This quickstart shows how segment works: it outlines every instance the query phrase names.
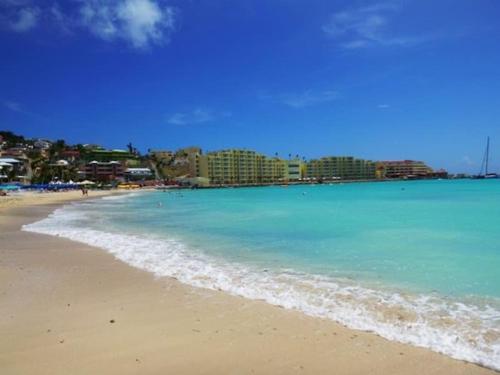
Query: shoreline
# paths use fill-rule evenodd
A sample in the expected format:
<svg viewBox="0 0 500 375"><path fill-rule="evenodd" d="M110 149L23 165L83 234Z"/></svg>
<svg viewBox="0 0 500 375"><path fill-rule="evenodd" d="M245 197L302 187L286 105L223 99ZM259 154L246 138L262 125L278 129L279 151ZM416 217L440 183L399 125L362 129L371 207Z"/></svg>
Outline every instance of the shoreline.
<svg viewBox="0 0 500 375"><path fill-rule="evenodd" d="M263 187L281 187L304 186L317 185L321 186L349 184L366 183L402 182L427 181L450 180L463 180L461 179L453 179L449 178L445 179L441 178L417 178L407 179L402 178L398 179L349 179L343 180L341 179L317 181L296 181L265 183L235 184L217 184L205 186L187 186L165 187L167 188L158 187L158 190L179 189L223 189L240 188Z"/></svg>
<svg viewBox="0 0 500 375"><path fill-rule="evenodd" d="M386 340L375 334L348 329L335 322L309 317L297 311L287 310L259 301L248 300L221 292L191 287L169 278L159 278L121 262L105 251L61 238L20 231L21 225L42 219L62 204L73 199L43 205L5 208L0 211L0 318L0 330L8 339L0 342L0 367L3 373L157 373L237 373L330 373L333 367L338 374L366 373L383 374L439 374L443 373L466 374L493 374L498 372L477 365L455 360L432 351Z"/></svg>
<svg viewBox="0 0 500 375"><path fill-rule="evenodd" d="M106 196L130 193L130 191L108 190L91 190L88 196L83 196L81 190L70 190L72 191L48 192L44 192L30 191L26 192L12 193L6 196L0 197L0 213L4 210L14 208L34 206L54 204L61 205L68 203L90 199L94 199Z"/></svg>

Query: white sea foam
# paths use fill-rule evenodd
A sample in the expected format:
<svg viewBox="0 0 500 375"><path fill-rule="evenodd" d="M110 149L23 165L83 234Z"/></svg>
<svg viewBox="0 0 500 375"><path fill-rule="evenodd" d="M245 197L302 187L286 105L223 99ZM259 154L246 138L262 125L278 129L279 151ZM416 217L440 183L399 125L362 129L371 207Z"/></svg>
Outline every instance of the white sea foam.
<svg viewBox="0 0 500 375"><path fill-rule="evenodd" d="M119 259L131 265L151 272L158 276L170 276L192 286L224 291L251 299L262 299L271 304L301 311L309 315L335 320L351 328L374 332L388 339L429 348L455 358L469 361L500 370L500 311L486 304L479 305L448 300L436 296L395 293L358 286L351 281L301 273L290 270L260 270L208 256L199 251L190 249L178 240L145 235L141 236L121 233L112 233L80 226L86 214L70 206L56 211L46 219L24 226L23 230L58 236L81 242L104 249Z"/></svg>
<svg viewBox="0 0 500 375"><path fill-rule="evenodd" d="M113 195L105 196L98 199L107 200L112 200L112 201L128 199L142 194L147 193L143 191L138 191L136 192L131 192L124 194Z"/></svg>

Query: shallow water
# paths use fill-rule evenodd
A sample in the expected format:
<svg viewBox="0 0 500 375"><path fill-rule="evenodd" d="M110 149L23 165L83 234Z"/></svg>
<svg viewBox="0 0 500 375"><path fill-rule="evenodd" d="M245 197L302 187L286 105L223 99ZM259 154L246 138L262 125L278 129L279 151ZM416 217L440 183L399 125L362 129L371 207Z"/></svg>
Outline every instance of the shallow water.
<svg viewBox="0 0 500 375"><path fill-rule="evenodd" d="M270 303L300 310L308 314L333 319L353 328L373 331L387 338L426 347L452 356L500 369L500 180L460 181L422 181L201 190L143 193L84 202L58 209L49 219L27 226L27 230L63 236L104 248L126 262L161 276L172 276L190 285L218 289L249 298L264 299Z"/></svg>

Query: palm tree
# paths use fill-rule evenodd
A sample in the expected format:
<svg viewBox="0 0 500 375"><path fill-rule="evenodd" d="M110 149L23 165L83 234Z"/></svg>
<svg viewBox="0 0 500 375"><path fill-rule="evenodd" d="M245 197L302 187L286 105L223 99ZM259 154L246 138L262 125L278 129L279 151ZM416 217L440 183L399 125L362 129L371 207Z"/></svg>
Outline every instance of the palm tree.
<svg viewBox="0 0 500 375"><path fill-rule="evenodd" d="M14 180L15 180L16 174L15 168L13 167L12 167L8 170L7 175L7 180L10 182Z"/></svg>
<svg viewBox="0 0 500 375"><path fill-rule="evenodd" d="M129 142L126 146L129 152L130 153L132 154L134 150L134 148L131 142Z"/></svg>

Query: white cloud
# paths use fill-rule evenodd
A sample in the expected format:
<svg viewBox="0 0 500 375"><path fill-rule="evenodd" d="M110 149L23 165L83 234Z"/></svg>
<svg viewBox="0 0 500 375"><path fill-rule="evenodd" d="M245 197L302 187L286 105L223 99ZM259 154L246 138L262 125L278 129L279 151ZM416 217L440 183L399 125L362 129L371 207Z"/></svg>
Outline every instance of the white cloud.
<svg viewBox="0 0 500 375"><path fill-rule="evenodd" d="M319 91L307 90L301 93L289 93L274 95L264 94L260 94L259 97L261 100L270 101L276 103L280 103L288 106L297 109L328 102L338 99L338 92L330 90Z"/></svg>
<svg viewBox="0 0 500 375"><path fill-rule="evenodd" d="M175 25L175 12L172 7L162 6L155 0L116 0L112 1L98 0L85 0L80 8L80 17L81 23L95 35L104 40L111 41L119 39L124 40L131 44L134 48L141 49L146 49L154 44L160 44L168 42L170 34L174 29Z"/></svg>
<svg viewBox="0 0 500 375"><path fill-rule="evenodd" d="M169 124L176 125L185 125L212 122L219 118L228 117L232 116L231 112L226 111L219 113L217 113L209 109L195 108L194 110L186 112L178 112L168 116L167 121Z"/></svg>
<svg viewBox="0 0 500 375"><path fill-rule="evenodd" d="M386 104L380 104L376 107L380 109L385 109L390 108L390 105Z"/></svg>
<svg viewBox="0 0 500 375"><path fill-rule="evenodd" d="M111 40L115 38L117 32L116 19L111 8L107 5L105 3L101 4L97 1L88 1L80 7L81 20L84 26L88 27L92 33L105 40Z"/></svg>
<svg viewBox="0 0 500 375"><path fill-rule="evenodd" d="M390 25L390 20L393 15L400 10L400 6L395 3L385 3L375 4L370 6L346 10L331 14L327 23L323 25L322 29L325 34L332 39L338 42L340 47L347 49L356 49L377 46L412 46L430 40L431 36L391 36L388 30Z"/></svg>
<svg viewBox="0 0 500 375"><path fill-rule="evenodd" d="M310 90L300 94L291 94L283 96L283 103L291 107L296 108L301 108L321 103L329 102L334 100L338 98L338 94L334 91L326 91L315 93Z"/></svg>
<svg viewBox="0 0 500 375"><path fill-rule="evenodd" d="M2 104L7 108L10 110L17 112L21 112L22 111L21 106L18 102L10 101L3 101Z"/></svg>
<svg viewBox="0 0 500 375"><path fill-rule="evenodd" d="M16 11L14 16L14 20L10 22L10 27L13 31L20 32L26 32L34 28L37 24L39 19L40 11L37 7L24 7Z"/></svg>
<svg viewBox="0 0 500 375"><path fill-rule="evenodd" d="M171 30L174 26L174 12L172 8L166 8L162 9L155 3L148 0L129 0L120 4L117 15L126 25L124 29L133 45L140 48L149 44L149 41L156 43L161 42L164 37L164 28Z"/></svg>
<svg viewBox="0 0 500 375"><path fill-rule="evenodd" d="M357 39L359 40L354 40L342 43L341 46L346 49L354 49L368 47L370 44L370 42L366 40L361 40Z"/></svg>
<svg viewBox="0 0 500 375"><path fill-rule="evenodd" d="M164 0L72 0L78 4L71 7L65 6L64 2L55 0L47 4L42 4L34 7L35 0L0 0L0 23L4 23L10 29L17 32L26 32L33 29L42 21L52 23L67 35L78 29L86 29L96 36L106 41L114 41L121 40L126 42L136 49L147 49L154 45L161 45L169 42L170 36L175 28L176 12L173 7L165 5Z"/></svg>

